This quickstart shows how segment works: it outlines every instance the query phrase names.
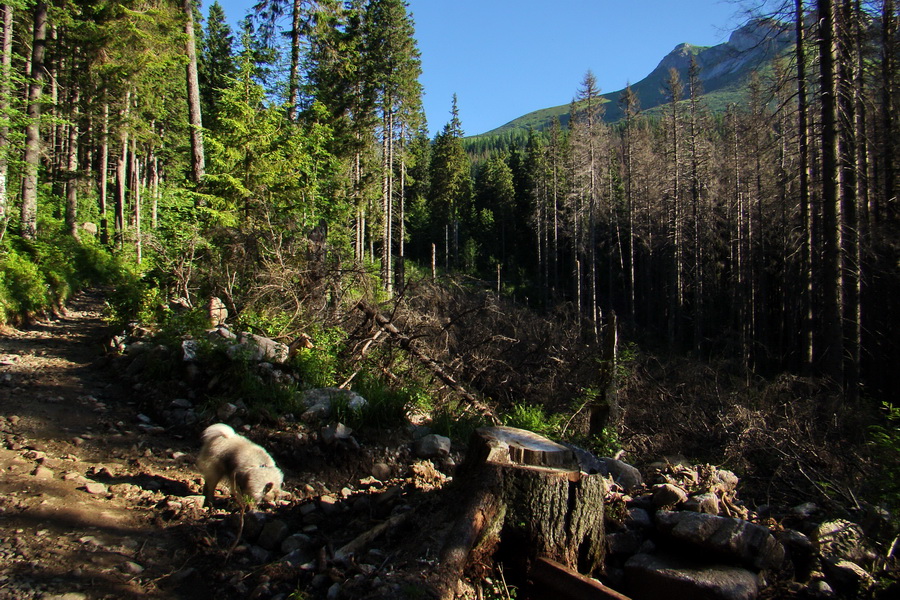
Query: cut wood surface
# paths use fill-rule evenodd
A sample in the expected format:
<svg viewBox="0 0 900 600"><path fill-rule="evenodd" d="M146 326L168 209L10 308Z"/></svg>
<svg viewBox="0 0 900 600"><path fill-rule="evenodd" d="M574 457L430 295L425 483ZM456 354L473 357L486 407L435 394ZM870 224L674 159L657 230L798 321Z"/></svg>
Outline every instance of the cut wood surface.
<svg viewBox="0 0 900 600"><path fill-rule="evenodd" d="M489 450L485 462L502 464L514 464L526 466L537 466L564 469L578 469L577 461L571 449L530 431L511 427L499 426L479 429L478 434Z"/></svg>
<svg viewBox="0 0 900 600"><path fill-rule="evenodd" d="M441 553L438 593L443 600L451 600L456 594L460 579L466 576L481 577L492 567L495 555L506 540L504 556L524 566L540 557L547 557L575 571L590 573L601 567L604 547L603 508L606 486L603 476L582 473L571 450L531 431L508 427L485 427L477 430L472 436L466 457L456 479L457 491L466 498L464 509L448 535Z"/></svg>

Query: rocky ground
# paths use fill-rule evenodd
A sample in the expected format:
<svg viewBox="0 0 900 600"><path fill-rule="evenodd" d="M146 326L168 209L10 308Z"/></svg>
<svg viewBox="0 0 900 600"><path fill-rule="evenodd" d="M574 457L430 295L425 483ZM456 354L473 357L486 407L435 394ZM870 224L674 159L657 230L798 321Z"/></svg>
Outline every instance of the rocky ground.
<svg viewBox="0 0 900 600"><path fill-rule="evenodd" d="M90 291L75 298L64 315L0 333L0 599L74 600L152 598L312 600L432 598L438 559L449 530L473 491L449 485L460 453L433 452L423 445L425 427L369 432L357 439L324 420L274 416L264 426L243 423L241 408L232 404L206 405L203 398L224 381L219 372L206 373L186 356L185 347L170 349L110 332L102 318L102 294ZM810 502L788 508L745 506L737 497L737 476L709 465L697 467L666 460L644 473L615 459L598 459L574 447L583 471L607 473L612 477L605 504L607 556L604 573L612 584L631 588L634 598L662 598L657 589L633 584L656 581L664 590L675 583L705 590L723 567L705 564L714 555L746 584L739 595L711 595L716 598L897 598L898 539L889 514L872 506L835 520ZM285 474L284 495L276 504L241 513L222 485L213 507L203 507L202 480L194 465L202 429L214 420L224 420L270 451ZM479 576L467 597L510 598L502 579ZM698 555L686 570L666 562L674 556ZM175 358L176 368L161 369L153 353ZM272 364L258 361L259 372L273 377ZM475 570L494 576L489 560Z"/></svg>
<svg viewBox="0 0 900 600"><path fill-rule="evenodd" d="M156 427L148 399L158 392L119 377L113 362L103 352L110 335L102 318L102 297L96 293L84 293L72 301L66 315L0 333L0 559L0 599L187 598L285 598L298 591L309 597L390 597L429 572L435 556L436 531L425 532L413 523L436 506L433 493L448 479L428 462L414 460L402 439L400 449L378 442L337 444L324 449L318 434L299 424L244 432L270 449L285 472L286 497L277 506L241 516L221 486L214 510L202 508L202 481L193 464L203 423L190 427ZM417 539L407 554L397 542L389 556L368 540L351 560L335 560L336 552L367 532L379 538Z"/></svg>

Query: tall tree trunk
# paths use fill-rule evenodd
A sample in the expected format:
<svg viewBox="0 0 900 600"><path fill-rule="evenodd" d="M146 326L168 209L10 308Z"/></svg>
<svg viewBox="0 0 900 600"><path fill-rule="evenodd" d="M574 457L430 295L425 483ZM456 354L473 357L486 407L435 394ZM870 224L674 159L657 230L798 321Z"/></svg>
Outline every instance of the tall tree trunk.
<svg viewBox="0 0 900 600"><path fill-rule="evenodd" d="M131 92L128 91L124 103L122 122L120 132L120 154L117 161L116 170L115 222L115 243L117 248L121 250L124 246L125 220L125 210L128 184L127 175L129 136L127 125L131 101Z"/></svg>
<svg viewBox="0 0 900 600"><path fill-rule="evenodd" d="M24 158L25 170L22 193L21 222L21 236L26 239L35 239L37 234L37 199L41 144L40 133L41 98L44 76L44 58L46 46L47 24L47 2L38 0L33 9L33 43L31 57L31 81L29 85L26 114L27 119Z"/></svg>
<svg viewBox="0 0 900 600"><path fill-rule="evenodd" d="M103 245L109 244L108 202L108 184L109 140L109 104L106 98L106 90L104 90L103 113L103 121L100 139L100 152L98 172L99 201L100 221L100 240Z"/></svg>
<svg viewBox="0 0 900 600"><path fill-rule="evenodd" d="M78 240L77 205L78 169L79 106L80 100L80 91L76 85L70 99L71 107L68 142L68 157L66 169L66 201L65 224L69 234Z"/></svg>
<svg viewBox="0 0 900 600"><path fill-rule="evenodd" d="M291 53L289 79L288 118L293 121L297 116L297 112L299 104L300 74L300 50L302 6L303 0L293 0L292 5Z"/></svg>
<svg viewBox="0 0 900 600"><path fill-rule="evenodd" d="M819 51L821 111L821 132L822 154L821 160L822 202L821 276L819 280L822 287L822 315L823 345L819 362L822 372L838 381L842 381L842 363L844 350L842 326L842 286L840 252L840 228L839 215L841 186L839 165L840 153L840 141L838 133L837 74L836 61L837 49L835 40L836 24L833 0L819 0Z"/></svg>
<svg viewBox="0 0 900 600"><path fill-rule="evenodd" d="M896 133L896 117L894 109L895 102L894 91L897 76L896 43L897 19L894 0L883 0L882 14L881 57L881 64L882 70L880 91L881 101L881 120L883 141L882 158L884 177L882 200L881 204L886 207L890 204L896 203ZM874 211L873 218L878 219L878 211Z"/></svg>
<svg viewBox="0 0 900 600"><path fill-rule="evenodd" d="M193 0L184 0L183 5L186 21L185 27L186 39L186 50L188 61L186 68L187 92L190 131L192 176L195 183L200 183L205 173L205 159L203 138L201 104L200 98L193 12L194 6Z"/></svg>
<svg viewBox="0 0 900 600"><path fill-rule="evenodd" d="M812 318L812 291L811 240L812 235L809 159L808 114L806 76L806 56L803 0L795 0L795 48L797 68L798 150L799 187L798 191L803 233L800 250L800 266L802 282L801 290L800 315L801 322L799 348L801 371L806 373L811 366L813 355Z"/></svg>
<svg viewBox="0 0 900 600"><path fill-rule="evenodd" d="M2 8L3 20L2 41L0 59L0 115L4 116L0 125L0 238L2 238L8 219L8 176L9 154L11 148L9 136L10 130L7 117L10 109L12 44L13 38L13 8L11 4L4 4Z"/></svg>

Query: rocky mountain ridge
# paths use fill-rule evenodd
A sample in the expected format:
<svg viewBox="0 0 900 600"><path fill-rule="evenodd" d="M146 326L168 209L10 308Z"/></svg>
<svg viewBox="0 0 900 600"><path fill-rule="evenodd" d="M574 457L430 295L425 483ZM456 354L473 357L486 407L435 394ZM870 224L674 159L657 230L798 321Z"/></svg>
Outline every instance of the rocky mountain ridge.
<svg viewBox="0 0 900 600"><path fill-rule="evenodd" d="M794 39L792 25L769 19L758 19L750 22L732 32L727 42L709 47L681 43L662 59L654 70L630 87L639 97L641 110L648 111L668 101L663 90L671 68L676 68L683 83L688 81L691 56L694 57L700 69L699 78L702 84L706 103L714 110L738 99L753 73L759 73L769 69L774 61L790 50ZM532 128L538 130L547 129L555 116L565 126L569 117L569 103L525 114L497 128L474 137L486 137L509 133L516 130ZM618 103L624 88L601 95L606 102L604 118L609 123L619 120L623 115Z"/></svg>

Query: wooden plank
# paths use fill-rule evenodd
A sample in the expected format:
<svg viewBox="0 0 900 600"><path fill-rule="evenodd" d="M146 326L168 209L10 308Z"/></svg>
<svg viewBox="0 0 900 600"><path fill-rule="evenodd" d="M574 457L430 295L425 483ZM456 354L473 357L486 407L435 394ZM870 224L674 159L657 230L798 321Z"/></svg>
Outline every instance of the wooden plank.
<svg viewBox="0 0 900 600"><path fill-rule="evenodd" d="M535 560L527 576L542 593L552 593L554 600L630 600L628 597L608 587L596 580L576 572L555 561L542 557Z"/></svg>

